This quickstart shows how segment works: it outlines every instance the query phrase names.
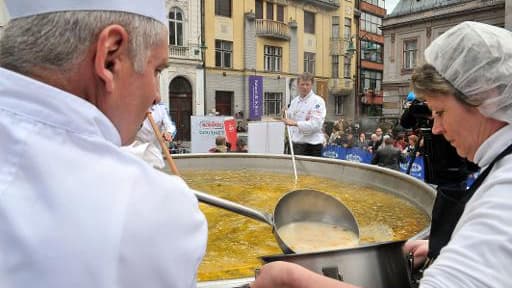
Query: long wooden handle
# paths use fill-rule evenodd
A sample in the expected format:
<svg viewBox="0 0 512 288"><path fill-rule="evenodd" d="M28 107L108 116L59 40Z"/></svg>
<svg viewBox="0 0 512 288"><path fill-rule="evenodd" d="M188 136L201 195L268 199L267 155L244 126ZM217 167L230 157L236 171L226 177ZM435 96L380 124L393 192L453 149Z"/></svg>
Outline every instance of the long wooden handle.
<svg viewBox="0 0 512 288"><path fill-rule="evenodd" d="M147 112L147 117L149 120L156 136L160 144L162 150L164 154L168 165L171 171L174 175L180 176L179 172L170 154L167 146L166 146L161 133L152 116L151 112Z"/></svg>
<svg viewBox="0 0 512 288"><path fill-rule="evenodd" d="M292 163L294 175L295 185L297 185L298 178L297 173L295 158L293 146L293 143L291 137L291 133L289 129L289 126L285 124L285 128L287 132L288 139L290 151L291 153ZM285 118L288 119L287 109L286 111L285 109Z"/></svg>

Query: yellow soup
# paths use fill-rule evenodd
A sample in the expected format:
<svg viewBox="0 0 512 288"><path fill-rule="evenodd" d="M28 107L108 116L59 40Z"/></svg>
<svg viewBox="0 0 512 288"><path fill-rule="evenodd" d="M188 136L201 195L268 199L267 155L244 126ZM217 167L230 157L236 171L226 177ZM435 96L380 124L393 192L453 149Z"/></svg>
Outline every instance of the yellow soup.
<svg viewBox="0 0 512 288"><path fill-rule="evenodd" d="M284 225L277 230L280 238L292 250L297 253L315 252L320 251L348 248L357 246L359 242L358 236L352 231L339 226L325 223L308 221L302 221L300 222L294 222Z"/></svg>
<svg viewBox="0 0 512 288"><path fill-rule="evenodd" d="M296 186L291 175L241 169L236 171L203 171L197 170L181 171L184 178L192 188L262 211L272 213L280 197L291 190L300 189L313 189L327 193L342 201L353 213L359 224L361 244L391 240L399 240L406 239L416 234L428 225L429 219L426 214L403 198L367 187L344 183L316 176L300 176ZM207 252L198 272L198 281L204 281L248 277L254 275L254 269L261 265L258 256L282 253L273 235L269 225L222 209L201 204L201 209L207 217L209 231Z"/></svg>

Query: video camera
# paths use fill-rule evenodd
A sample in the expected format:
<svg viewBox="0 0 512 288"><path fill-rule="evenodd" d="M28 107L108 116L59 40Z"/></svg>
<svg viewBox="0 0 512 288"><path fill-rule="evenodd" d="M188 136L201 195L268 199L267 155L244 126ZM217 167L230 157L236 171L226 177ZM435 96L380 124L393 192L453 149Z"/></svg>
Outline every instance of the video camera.
<svg viewBox="0 0 512 288"><path fill-rule="evenodd" d="M412 129L416 130L417 129L426 128L430 129L433 123L431 118L432 113L428 106L422 101L416 99L411 102L409 106L405 111L401 118L400 122L401 126L407 129Z"/></svg>
<svg viewBox="0 0 512 288"><path fill-rule="evenodd" d="M425 102L415 99L410 102L409 106L404 112L400 120L401 126L407 129L419 130L421 139L423 137L423 146L422 150L425 166L425 182L438 185L447 185L464 182L472 171L476 169L469 162L458 155L454 147L441 135L432 135L432 129L433 123L431 111Z"/></svg>

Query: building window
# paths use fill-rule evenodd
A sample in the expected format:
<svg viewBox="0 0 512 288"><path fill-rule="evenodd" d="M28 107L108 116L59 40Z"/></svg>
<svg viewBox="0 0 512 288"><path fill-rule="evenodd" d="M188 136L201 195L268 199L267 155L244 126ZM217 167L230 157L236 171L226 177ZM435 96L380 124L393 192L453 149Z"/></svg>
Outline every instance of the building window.
<svg viewBox="0 0 512 288"><path fill-rule="evenodd" d="M232 66L232 54L233 52L232 47L233 43L229 41L217 40L215 42L215 63L216 67L229 68L233 67Z"/></svg>
<svg viewBox="0 0 512 288"><path fill-rule="evenodd" d="M275 19L274 18L274 8L273 3L269 2L266 2L266 19L271 20Z"/></svg>
<svg viewBox="0 0 512 288"><path fill-rule="evenodd" d="M352 35L352 27L351 29L352 19L350 18L345 18L344 23L344 37L345 41L349 41Z"/></svg>
<svg viewBox="0 0 512 288"><path fill-rule="evenodd" d="M169 37L170 45L181 46L183 46L183 16L182 11L175 7L171 9L169 15Z"/></svg>
<svg viewBox="0 0 512 288"><path fill-rule="evenodd" d="M314 34L315 32L315 14L311 12L305 11L304 12L304 32Z"/></svg>
<svg viewBox="0 0 512 288"><path fill-rule="evenodd" d="M331 36L333 39L337 39L340 37L339 16L332 16L332 32Z"/></svg>
<svg viewBox="0 0 512 288"><path fill-rule="evenodd" d="M263 0L256 0L255 3L255 13L256 19L263 19Z"/></svg>
<svg viewBox="0 0 512 288"><path fill-rule="evenodd" d="M276 20L280 22L284 22L284 6L282 5L277 5L277 16Z"/></svg>
<svg viewBox="0 0 512 288"><path fill-rule="evenodd" d="M267 92L265 92L264 95L264 112L263 110L264 115L269 116L279 116L281 112L282 105L283 93Z"/></svg>
<svg viewBox="0 0 512 288"><path fill-rule="evenodd" d="M332 55L332 63L331 74L331 78L338 79L339 77L339 56L337 55Z"/></svg>
<svg viewBox="0 0 512 288"><path fill-rule="evenodd" d="M280 47L271 46L265 45L264 48L264 67L265 71L277 72L281 71L282 53L282 48Z"/></svg>
<svg viewBox="0 0 512 288"><path fill-rule="evenodd" d="M379 27L382 26L382 18L379 17L368 13L362 12L360 18L360 29L369 32L380 35L382 35L382 32Z"/></svg>
<svg viewBox="0 0 512 288"><path fill-rule="evenodd" d="M380 92L381 90L382 78L382 72L378 71L362 69L361 72L361 87L365 93L367 90L371 90L376 93Z"/></svg>
<svg viewBox="0 0 512 288"><path fill-rule="evenodd" d="M234 97L234 92L230 91L215 91L215 108L219 115L229 116L232 115L232 104Z"/></svg>
<svg viewBox="0 0 512 288"><path fill-rule="evenodd" d="M404 41L403 52L403 69L409 70L414 68L416 64L417 43L417 40L407 40L409 41Z"/></svg>
<svg viewBox="0 0 512 288"><path fill-rule="evenodd" d="M383 45L381 44L369 41L362 40L361 43L361 59L364 60L380 63L383 63L382 52L383 54Z"/></svg>
<svg viewBox="0 0 512 288"><path fill-rule="evenodd" d="M315 70L315 53L305 52L304 53L304 72L308 72L314 74Z"/></svg>
<svg viewBox="0 0 512 288"><path fill-rule="evenodd" d="M232 11L231 0L215 0L215 15L219 16L230 17L231 17Z"/></svg>
<svg viewBox="0 0 512 288"><path fill-rule="evenodd" d="M344 96L338 95L339 96L335 96L335 115L342 115L344 114L343 107L344 109L343 104Z"/></svg>
<svg viewBox="0 0 512 288"><path fill-rule="evenodd" d="M351 79L351 56L344 56L344 78L349 79Z"/></svg>

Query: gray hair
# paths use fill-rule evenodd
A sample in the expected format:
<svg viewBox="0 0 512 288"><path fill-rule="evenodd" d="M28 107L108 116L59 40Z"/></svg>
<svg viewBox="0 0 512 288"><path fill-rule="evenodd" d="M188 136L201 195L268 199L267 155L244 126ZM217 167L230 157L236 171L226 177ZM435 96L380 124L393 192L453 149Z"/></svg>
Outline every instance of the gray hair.
<svg viewBox="0 0 512 288"><path fill-rule="evenodd" d="M125 28L129 36L129 56L133 61L134 69L139 73L143 71L150 49L158 43L167 32L165 25L153 19L131 13L108 11L72 11L50 13L11 20L5 28L0 44L0 66L24 74L29 74L33 67L43 67L64 73L72 70L73 65L84 59L88 49L97 39L99 33L108 25L117 24Z"/></svg>

